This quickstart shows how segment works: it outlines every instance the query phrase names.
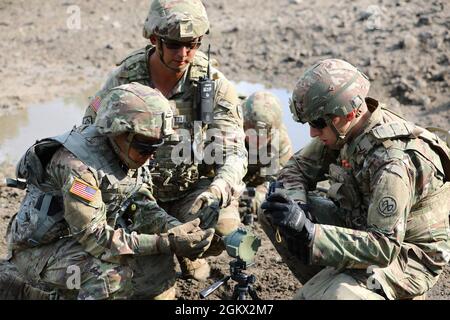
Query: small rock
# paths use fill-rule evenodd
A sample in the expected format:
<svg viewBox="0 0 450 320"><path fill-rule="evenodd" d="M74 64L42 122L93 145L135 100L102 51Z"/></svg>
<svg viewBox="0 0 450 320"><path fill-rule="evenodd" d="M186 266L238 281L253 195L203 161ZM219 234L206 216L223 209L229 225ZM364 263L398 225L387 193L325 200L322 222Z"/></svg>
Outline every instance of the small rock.
<svg viewBox="0 0 450 320"><path fill-rule="evenodd" d="M116 21L112 23L113 28L118 29L122 28L121 27L121 24L117 21Z"/></svg>
<svg viewBox="0 0 450 320"><path fill-rule="evenodd" d="M445 73L443 72L433 72L430 78L430 80L440 82L445 81Z"/></svg>
<svg viewBox="0 0 450 320"><path fill-rule="evenodd" d="M417 26L427 25L431 25L431 18L427 16L422 16L418 19Z"/></svg>
<svg viewBox="0 0 450 320"><path fill-rule="evenodd" d="M427 87L427 85L426 80L425 82L422 78L419 78L415 79L415 86L419 89L423 89Z"/></svg>
<svg viewBox="0 0 450 320"><path fill-rule="evenodd" d="M300 0L289 0L289 3L292 4L300 4L304 1Z"/></svg>
<svg viewBox="0 0 450 320"><path fill-rule="evenodd" d="M107 49L112 50L113 49L112 45L108 44L104 47Z"/></svg>
<svg viewBox="0 0 450 320"><path fill-rule="evenodd" d="M223 33L235 33L239 31L239 28L236 26L233 27L227 30L224 30Z"/></svg>
<svg viewBox="0 0 450 320"><path fill-rule="evenodd" d="M401 42L400 47L408 50L416 47L418 42L416 38L412 35L411 34L407 34Z"/></svg>
<svg viewBox="0 0 450 320"><path fill-rule="evenodd" d="M280 62L288 63L291 62L295 62L296 60L297 59L291 56L289 56L285 58Z"/></svg>
<svg viewBox="0 0 450 320"><path fill-rule="evenodd" d="M433 37L432 33L431 33L427 31L423 32L422 31L419 35L419 40L424 43L432 39Z"/></svg>
<svg viewBox="0 0 450 320"><path fill-rule="evenodd" d="M102 15L102 20L105 21L109 21L110 19L110 17L106 15L104 15L103 17Z"/></svg>
<svg viewBox="0 0 450 320"><path fill-rule="evenodd" d="M450 64L450 60L448 55L444 54L443 54L437 58L437 63L441 65L448 66Z"/></svg>
<svg viewBox="0 0 450 320"><path fill-rule="evenodd" d="M426 108L428 108L431 104L431 99L427 96L421 96L419 99L419 104L425 107Z"/></svg>
<svg viewBox="0 0 450 320"><path fill-rule="evenodd" d="M341 20L336 26L339 28L345 28L346 24L345 21Z"/></svg>

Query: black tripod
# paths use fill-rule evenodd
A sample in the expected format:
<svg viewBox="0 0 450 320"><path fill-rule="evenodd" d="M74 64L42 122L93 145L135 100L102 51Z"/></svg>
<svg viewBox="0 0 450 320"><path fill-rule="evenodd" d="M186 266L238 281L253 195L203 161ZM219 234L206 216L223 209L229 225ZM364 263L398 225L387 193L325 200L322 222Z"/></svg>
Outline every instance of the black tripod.
<svg viewBox="0 0 450 320"><path fill-rule="evenodd" d="M235 286L233 291L232 300L247 300L247 295L248 293L253 300L260 300L256 292L251 285L256 282L256 277L253 275L249 275L242 272L244 270L252 264L247 265L247 263L239 258L230 262L230 274L231 274L216 282L209 287L205 289L200 292L200 296L203 300L205 298L230 279L230 278L238 283Z"/></svg>

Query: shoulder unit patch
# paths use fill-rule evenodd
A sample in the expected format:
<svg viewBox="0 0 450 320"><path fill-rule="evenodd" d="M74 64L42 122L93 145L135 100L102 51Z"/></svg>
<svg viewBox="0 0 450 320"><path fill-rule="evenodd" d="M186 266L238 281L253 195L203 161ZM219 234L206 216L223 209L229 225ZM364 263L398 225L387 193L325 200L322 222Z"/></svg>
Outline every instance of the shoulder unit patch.
<svg viewBox="0 0 450 320"><path fill-rule="evenodd" d="M386 217L387 217L391 216L395 214L397 210L397 206L396 199L392 197L388 196L386 196L379 200L378 205L378 210L380 214Z"/></svg>

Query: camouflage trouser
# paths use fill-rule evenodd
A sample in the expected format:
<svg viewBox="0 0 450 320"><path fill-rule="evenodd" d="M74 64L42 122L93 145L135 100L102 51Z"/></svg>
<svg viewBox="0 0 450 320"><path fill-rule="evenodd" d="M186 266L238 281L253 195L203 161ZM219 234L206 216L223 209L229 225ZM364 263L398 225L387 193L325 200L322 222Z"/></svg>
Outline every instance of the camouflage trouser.
<svg viewBox="0 0 450 320"><path fill-rule="evenodd" d="M304 284L316 274L323 269L323 267L306 265L298 258L290 253L287 247L286 241L282 240L279 243L276 236L276 229L265 217L261 210L258 210L258 219L263 229L271 241L275 248L296 278L298 279L300 283ZM331 201L319 196L309 195L308 198L308 202L311 208L311 214L314 218L315 222L323 224L338 225L342 224L339 219L338 208Z"/></svg>
<svg viewBox="0 0 450 320"><path fill-rule="evenodd" d="M290 253L284 240L278 242L275 235L276 230L269 222L262 213L259 213L259 220L264 230L274 245L283 260L303 286L295 296L294 299L306 299L310 300L325 299L384 299L383 297L368 289L366 285L367 280L370 275L364 270L350 270L339 272L331 267L326 267L306 265L298 258ZM343 225L340 215L339 209L335 206L333 202L325 198L311 194L308 195L308 203L310 207L310 213L314 222L322 224L335 225Z"/></svg>
<svg viewBox="0 0 450 320"><path fill-rule="evenodd" d="M299 290L294 297L294 299L301 300L386 300L382 295L378 294L373 290L369 288L372 283L369 279L369 276L366 272L366 270L349 270L339 271L332 267L326 267L312 278L301 288Z"/></svg>
<svg viewBox="0 0 450 320"><path fill-rule="evenodd" d="M64 299L96 299L159 298L172 290L175 282L175 266L173 256L149 256L123 259L124 263L113 263L100 260L85 252L79 243L72 239L64 239L57 242L16 252L10 260L31 284L37 284L49 291L57 291L59 296Z"/></svg>

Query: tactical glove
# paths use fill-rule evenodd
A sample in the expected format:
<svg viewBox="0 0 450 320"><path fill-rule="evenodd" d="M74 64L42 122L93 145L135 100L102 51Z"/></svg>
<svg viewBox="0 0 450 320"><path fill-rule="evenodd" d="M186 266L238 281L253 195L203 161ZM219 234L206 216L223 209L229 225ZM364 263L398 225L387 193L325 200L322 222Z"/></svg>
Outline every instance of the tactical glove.
<svg viewBox="0 0 450 320"><path fill-rule="evenodd" d="M167 231L169 233L161 234L158 240L157 246L160 253L173 253L178 256L185 257L194 260L202 255L209 247L214 233L214 229L202 230L199 226L201 220L197 218L194 220L175 227Z"/></svg>
<svg viewBox="0 0 450 320"><path fill-rule="evenodd" d="M207 190L203 192L197 197L192 206L190 210L190 214L196 215L196 213L201 220L200 226L202 229L215 227L217 223L220 209L221 195L220 191L216 187L210 186Z"/></svg>
<svg viewBox="0 0 450 320"><path fill-rule="evenodd" d="M307 244L311 243L314 233L314 224L307 218L305 213L301 207L284 192L280 191L281 192L275 192L268 196L261 206L261 208L265 210L265 214L268 220L272 222L275 225L280 227L284 233L288 234L291 237L297 238Z"/></svg>
<svg viewBox="0 0 450 320"><path fill-rule="evenodd" d="M207 190L201 193L195 200L190 210L191 215L192 214L197 214L198 212L206 207L212 206L216 207L220 207L221 199L221 193L219 189L213 186L210 186Z"/></svg>
<svg viewBox="0 0 450 320"><path fill-rule="evenodd" d="M238 208L241 217L242 217L248 214L252 214L256 215L257 211L257 200L254 198L242 199L242 197L239 201L239 210Z"/></svg>

